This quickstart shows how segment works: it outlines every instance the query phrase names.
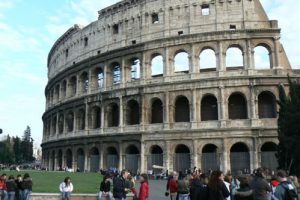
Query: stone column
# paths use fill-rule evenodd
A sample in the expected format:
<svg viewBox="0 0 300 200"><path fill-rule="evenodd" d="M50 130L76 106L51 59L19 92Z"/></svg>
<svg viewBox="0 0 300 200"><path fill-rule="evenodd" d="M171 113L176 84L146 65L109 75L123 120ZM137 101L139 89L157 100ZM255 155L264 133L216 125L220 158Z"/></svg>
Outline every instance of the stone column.
<svg viewBox="0 0 300 200"><path fill-rule="evenodd" d="M83 156L85 157L84 162L84 171L89 171L89 149L87 147L83 148L85 149L84 152L85 155Z"/></svg>
<svg viewBox="0 0 300 200"><path fill-rule="evenodd" d="M140 161L141 165L140 166L140 171L141 173L146 172L145 163L145 154L144 156L145 152L145 145L144 141L141 141L140 157Z"/></svg>
<svg viewBox="0 0 300 200"><path fill-rule="evenodd" d="M122 141L119 141L119 168L118 166L119 170L120 172L123 168L123 148Z"/></svg>
<svg viewBox="0 0 300 200"><path fill-rule="evenodd" d="M259 166L258 151L258 143L257 138L253 138L253 148L251 152L250 153L250 171L252 172L253 170L258 168Z"/></svg>
<svg viewBox="0 0 300 200"><path fill-rule="evenodd" d="M120 98L120 103L119 110L120 110L119 114L120 112L119 117L119 127L121 130L122 132L124 125L124 112L123 103L123 99L121 95Z"/></svg>
<svg viewBox="0 0 300 200"><path fill-rule="evenodd" d="M124 85L126 82L126 65L125 67L126 63L124 57L122 57L121 64L121 70L120 68L121 72L120 74L121 78L120 76L121 80L120 79L121 82L121 86L124 87Z"/></svg>
<svg viewBox="0 0 300 200"><path fill-rule="evenodd" d="M80 76L78 75L76 75L76 87L74 96L78 96L80 93L81 88L80 87Z"/></svg>
<svg viewBox="0 0 300 200"><path fill-rule="evenodd" d="M195 55L195 45L190 45L191 52L190 53L189 60L190 66L189 70L191 74L199 73L200 72L199 63L199 59L197 55Z"/></svg>
<svg viewBox="0 0 300 200"><path fill-rule="evenodd" d="M164 97L165 95L164 110L163 114L164 120L164 129L168 129L169 128L170 120L169 115L170 117L169 97L169 92L165 92L165 93Z"/></svg>
<svg viewBox="0 0 300 200"><path fill-rule="evenodd" d="M255 93L253 84L251 82L250 87L250 114L252 115L248 116L252 118L250 119L258 119L257 110L258 112L256 101Z"/></svg>
<svg viewBox="0 0 300 200"><path fill-rule="evenodd" d="M221 169L225 174L229 169L230 171L231 166L230 165L230 158L229 160L230 155L228 155L228 146L227 142L228 143L227 139L223 139L223 149L222 160L221 165Z"/></svg>
<svg viewBox="0 0 300 200"><path fill-rule="evenodd" d="M104 168L104 153L103 142L101 142L100 145L99 150L100 150L99 154L100 152L99 159L100 157L99 162L99 168L102 169Z"/></svg>
<svg viewBox="0 0 300 200"><path fill-rule="evenodd" d="M199 169L198 162L198 150L197 152L198 148L198 141L197 140L193 140L193 151L194 149L193 154L193 167L198 167Z"/></svg>
<svg viewBox="0 0 300 200"><path fill-rule="evenodd" d="M105 124L105 120L106 122L105 117L105 110L106 108L103 102L102 101L101 110L101 126L100 129L101 127L103 132L104 132Z"/></svg>
<svg viewBox="0 0 300 200"><path fill-rule="evenodd" d="M106 90L107 90L107 88L109 84L108 84L110 76L109 78L108 73L108 66L107 61L104 65L103 72L103 76L104 74L103 79L104 79L103 82L103 89Z"/></svg>
<svg viewBox="0 0 300 200"><path fill-rule="evenodd" d="M77 164L76 159L77 161L76 156L75 149L73 146L72 151L72 169L76 171L77 167Z"/></svg>
<svg viewBox="0 0 300 200"><path fill-rule="evenodd" d="M84 131L85 129L85 134L88 134L89 126L89 106L87 102L85 102L85 127ZM86 99L85 101L87 101Z"/></svg>
<svg viewBox="0 0 300 200"><path fill-rule="evenodd" d="M222 42L218 42L218 49L216 53L217 63L217 71L221 72L226 71L226 52L224 52L223 47L223 46Z"/></svg>
<svg viewBox="0 0 300 200"><path fill-rule="evenodd" d="M280 42L280 36L275 36L274 39L274 49L275 47L274 51L270 52L270 63L272 68L279 68L283 67L281 65L281 60L279 54L280 49L279 49L281 45Z"/></svg>
<svg viewBox="0 0 300 200"><path fill-rule="evenodd" d="M149 110L147 106L146 101L145 95L143 95L141 96L140 109L140 117L141 115L140 124L140 130L144 130L145 126L144 128L145 124L149 124L148 121L149 123L148 116L148 110Z"/></svg>
<svg viewBox="0 0 300 200"><path fill-rule="evenodd" d="M169 53L169 49L166 47L164 50L164 56L163 60L164 66L164 71L163 73L164 77L172 76L173 74L173 70L175 69L172 69L172 65L170 63Z"/></svg>
<svg viewBox="0 0 300 200"><path fill-rule="evenodd" d="M59 133L59 129L58 131L59 128L58 126L59 120L59 114L57 111L56 116L56 138Z"/></svg>
<svg viewBox="0 0 300 200"><path fill-rule="evenodd" d="M169 169L169 172L173 170L173 166L171 169L170 166L170 158L171 160L170 155L170 148L171 144L170 146L170 141L166 141L165 144L164 159L164 166L168 171Z"/></svg>
<svg viewBox="0 0 300 200"><path fill-rule="evenodd" d="M197 102L197 93L195 89L193 90L192 91L192 98L191 109L192 107L191 112L191 116L192 128L196 128L197 126L197 121L198 123L197 117L198 119L197 113L198 115Z"/></svg>
<svg viewBox="0 0 300 200"><path fill-rule="evenodd" d="M246 50L247 59L247 63L248 69L253 69L251 70L255 69L254 52L254 51L252 47L251 41L248 38L246 41L247 52Z"/></svg>
<svg viewBox="0 0 300 200"><path fill-rule="evenodd" d="M225 87L223 86L219 86L219 92L218 105L218 109L219 119L221 122L221 127L226 127L226 121L228 118L228 117L227 100L225 94Z"/></svg>

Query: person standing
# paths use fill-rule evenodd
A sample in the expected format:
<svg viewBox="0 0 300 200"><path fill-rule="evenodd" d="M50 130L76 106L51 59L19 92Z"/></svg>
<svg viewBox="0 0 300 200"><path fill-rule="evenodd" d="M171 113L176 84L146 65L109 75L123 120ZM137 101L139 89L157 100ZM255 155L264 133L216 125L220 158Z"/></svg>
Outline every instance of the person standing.
<svg viewBox="0 0 300 200"><path fill-rule="evenodd" d="M185 175L181 174L180 178L179 176L178 185L178 200L187 200L191 199L189 197L189 183L188 179L186 179Z"/></svg>
<svg viewBox="0 0 300 200"><path fill-rule="evenodd" d="M299 200L296 188L291 182L287 180L287 175L285 171L281 170L280 169L277 173L277 176L278 180L280 183L276 188L274 195L276 200L287 200L285 199Z"/></svg>
<svg viewBox="0 0 300 200"><path fill-rule="evenodd" d="M122 170L121 175L122 176L116 177L114 178L113 183L113 195L115 199L116 200L125 200L126 198L126 194L129 190L126 185L126 181L129 174L127 170Z"/></svg>
<svg viewBox="0 0 300 200"><path fill-rule="evenodd" d="M59 189L61 193L61 200L70 200L70 197L73 190L73 185L71 181L70 177L66 177L63 182L59 185Z"/></svg>
<svg viewBox="0 0 300 200"><path fill-rule="evenodd" d="M10 175L7 181L6 182L8 196L8 200L15 200L15 195L17 188L17 184L15 183L14 176Z"/></svg>
<svg viewBox="0 0 300 200"><path fill-rule="evenodd" d="M212 172L208 183L208 199L211 200L224 200L231 195L227 188L224 182L224 177L223 172L222 172L218 170Z"/></svg>
<svg viewBox="0 0 300 200"><path fill-rule="evenodd" d="M248 177L242 176L238 179L240 179L239 189L237 189L234 195L235 200L253 200L253 190L250 188L249 183Z"/></svg>
<svg viewBox="0 0 300 200"><path fill-rule="evenodd" d="M0 177L0 198L3 200L7 200L8 196L7 192L6 179L6 174L2 174Z"/></svg>
<svg viewBox="0 0 300 200"><path fill-rule="evenodd" d="M176 178L176 172L172 172L170 175L170 176L167 183L167 191L171 191L169 192L170 194L170 199L172 200L176 200L177 198L178 188L178 184Z"/></svg>
<svg viewBox="0 0 300 200"><path fill-rule="evenodd" d="M102 181L100 185L100 191L98 195L98 200L102 200L102 197L105 196L107 200L112 200L112 195L113 197L111 190L110 192L111 188L111 184L109 175L105 175L105 176Z"/></svg>
<svg viewBox="0 0 300 200"><path fill-rule="evenodd" d="M253 191L253 196L255 200L268 200L269 198L269 193L272 191L270 186L266 180L265 181L264 175L265 177L264 171L262 168L258 168L256 171L255 175L250 185Z"/></svg>
<svg viewBox="0 0 300 200"><path fill-rule="evenodd" d="M29 200L30 198L31 192L32 194L32 189L33 183L31 178L28 173L25 173L23 177L22 186L23 189L22 200Z"/></svg>
<svg viewBox="0 0 300 200"><path fill-rule="evenodd" d="M150 191L149 187L148 178L147 174L144 174L144 173L140 175L141 180L141 184L139 194L138 200L148 200L149 196L149 191Z"/></svg>
<svg viewBox="0 0 300 200"><path fill-rule="evenodd" d="M23 191L22 184L22 177L19 173L19 175L17 175L17 177L15 181L16 185L17 185L16 194L15 193L16 200L22 200L22 195Z"/></svg>

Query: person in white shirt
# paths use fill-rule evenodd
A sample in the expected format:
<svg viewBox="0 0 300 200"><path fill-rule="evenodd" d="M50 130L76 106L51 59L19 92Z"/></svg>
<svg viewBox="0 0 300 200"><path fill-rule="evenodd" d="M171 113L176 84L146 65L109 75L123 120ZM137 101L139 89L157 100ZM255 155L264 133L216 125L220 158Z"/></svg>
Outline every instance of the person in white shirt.
<svg viewBox="0 0 300 200"><path fill-rule="evenodd" d="M71 181L70 177L66 177L63 182L59 185L59 187L61 194L61 200L70 200L71 193L73 190L73 185Z"/></svg>

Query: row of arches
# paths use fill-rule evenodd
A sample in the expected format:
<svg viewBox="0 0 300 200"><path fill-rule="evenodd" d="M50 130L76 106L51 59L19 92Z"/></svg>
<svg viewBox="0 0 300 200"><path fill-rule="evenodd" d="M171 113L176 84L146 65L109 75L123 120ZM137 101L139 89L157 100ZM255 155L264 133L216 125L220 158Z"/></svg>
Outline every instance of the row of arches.
<svg viewBox="0 0 300 200"><path fill-rule="evenodd" d="M93 147L86 152L85 152L83 148L79 148L73 153L71 149L67 149L65 153L65 163L63 163L64 155L63 151L59 150L56 155L55 151L52 151L51 156L48 154L52 166L50 166L52 170L58 169L62 169L64 164L69 168L74 168L74 162L79 171L97 171L102 167L106 169L113 168L119 168L120 156L117 149L113 146L109 146L104 151L102 157L97 147ZM246 144L239 142L232 145L229 151L230 153L230 161L231 171L235 173L239 171L245 171L250 172L250 154L249 149ZM200 161L201 163L201 169L206 172L209 170L216 170L220 169L221 161L221 150L214 144L206 144L200 153L201 157ZM192 168L191 163L192 155L189 147L183 144L178 144L175 148L172 156L173 162L173 169L176 171L184 171ZM261 166L265 167L271 170L275 170L277 167L277 161L275 155L277 151L277 145L272 142L267 142L262 145L260 150L261 156ZM140 166L140 150L134 145L129 145L125 150L125 154L123 155L124 165L123 167L135 173L137 172ZM147 169L151 170L153 165L164 166L165 154L162 147L158 145L152 145L146 155L147 159ZM103 158L102 166L100 166L100 159ZM54 160L57 156L57 161Z"/></svg>
<svg viewBox="0 0 300 200"><path fill-rule="evenodd" d="M96 91L102 88L120 84L124 79L124 82L128 82L140 79L141 76L142 64L141 60L137 57L129 58L125 63L125 67L121 66L120 62L115 61L109 64L108 67L98 67L94 68L89 71L83 71L78 75L74 75L66 79L49 89L49 93L47 93L47 101L51 104L55 103L62 99L76 96L78 94L86 94L89 90ZM254 48L255 66L259 69L268 69L272 68L272 63L270 47L265 44L260 44ZM175 74L179 72L189 73L191 66L191 56L189 52L183 49L177 51L170 65L173 66L173 71ZM231 45L226 52L226 67L229 69L240 68L245 66L244 64L243 51L242 47L238 45ZM199 56L199 70L217 70L217 54L213 47L204 47ZM161 53L153 53L151 56L149 76L156 77L163 76L166 71L165 67L166 60Z"/></svg>

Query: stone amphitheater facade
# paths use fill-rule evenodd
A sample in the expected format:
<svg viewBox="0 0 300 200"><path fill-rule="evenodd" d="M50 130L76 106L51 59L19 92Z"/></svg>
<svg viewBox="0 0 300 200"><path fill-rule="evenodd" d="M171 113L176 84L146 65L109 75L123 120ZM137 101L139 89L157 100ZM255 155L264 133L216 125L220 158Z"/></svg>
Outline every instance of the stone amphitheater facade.
<svg viewBox="0 0 300 200"><path fill-rule="evenodd" d="M143 172L153 170L153 165L161 166L169 170L183 171L195 167L207 170L216 169L248 172L262 165L271 169L276 168L275 152L277 144L277 114L278 84L287 84L287 73L296 78L300 75L299 71L292 69L280 40L280 29L276 20L269 20L259 0L123 0L116 4L100 10L98 20L85 27L75 26L71 28L56 41L48 55L48 83L45 90L46 100L46 110L43 116L44 128L42 147L43 155L43 164L51 170L56 170L65 167L86 171L94 171L107 168L128 169L134 172ZM265 50L268 63L263 69L256 66L257 47Z"/></svg>

